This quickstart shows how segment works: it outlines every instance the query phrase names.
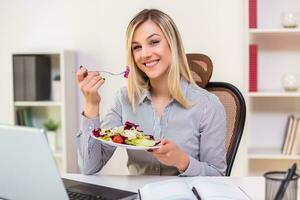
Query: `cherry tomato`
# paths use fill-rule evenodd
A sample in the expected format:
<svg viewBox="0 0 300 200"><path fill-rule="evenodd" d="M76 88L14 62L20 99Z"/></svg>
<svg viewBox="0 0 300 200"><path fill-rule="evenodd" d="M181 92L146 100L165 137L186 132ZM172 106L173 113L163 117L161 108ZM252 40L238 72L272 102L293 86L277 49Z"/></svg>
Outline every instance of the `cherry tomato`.
<svg viewBox="0 0 300 200"><path fill-rule="evenodd" d="M122 137L123 136L117 135L113 137L113 142L123 144L123 140L124 141Z"/></svg>

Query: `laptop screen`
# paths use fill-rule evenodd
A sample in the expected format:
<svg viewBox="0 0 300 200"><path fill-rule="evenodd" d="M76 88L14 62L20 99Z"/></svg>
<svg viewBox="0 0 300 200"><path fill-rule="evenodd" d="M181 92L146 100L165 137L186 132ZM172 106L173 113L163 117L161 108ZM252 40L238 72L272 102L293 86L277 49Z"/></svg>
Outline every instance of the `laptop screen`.
<svg viewBox="0 0 300 200"><path fill-rule="evenodd" d="M50 149L47 142L46 136L43 130L39 129L15 126L0 125L0 189L0 199L27 200L39 199L48 200L58 199L62 200L69 199L64 185L60 176ZM120 190L107 187L93 185L85 183L70 180L64 183L68 189L74 192L81 192L89 195L93 195L93 190L95 195L106 193L110 195L114 193L114 195L118 194L115 199L124 199L121 197L133 197L134 193L127 191ZM124 198L128 200L133 198Z"/></svg>
<svg viewBox="0 0 300 200"><path fill-rule="evenodd" d="M0 125L0 158L1 162L0 167L0 198L11 199L22 199L26 200L33 199L68 199L67 194L64 188L49 147L44 132L40 129L20 127L18 126L12 126ZM48 197L44 195L48 193Z"/></svg>

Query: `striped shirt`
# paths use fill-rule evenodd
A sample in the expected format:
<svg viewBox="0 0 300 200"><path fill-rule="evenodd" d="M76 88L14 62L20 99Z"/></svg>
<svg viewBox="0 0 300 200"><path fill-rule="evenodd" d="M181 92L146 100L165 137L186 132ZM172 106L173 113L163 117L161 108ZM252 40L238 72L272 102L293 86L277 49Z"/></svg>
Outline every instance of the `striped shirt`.
<svg viewBox="0 0 300 200"><path fill-rule="evenodd" d="M183 93L192 106L187 109L183 107L174 99L167 105L161 118L157 117L151 98L151 93L147 90L142 97L137 101L136 112L133 112L128 98L126 86L120 89L115 98L114 102L108 111L105 117L100 121L99 117L89 119L82 115L82 123L76 139L82 165L82 172L85 174L94 174L101 170L115 151L115 147L107 145L95 140L89 135L92 130L96 128L111 128L124 125L125 121L129 121L139 125L139 128L145 133L153 136L156 141L165 138L174 142L189 156L190 161L188 167L184 172L180 172L174 167L165 165L161 163L147 151L133 150L127 149L128 159L127 166L131 175L169 175L192 176L213 176L224 175L226 170L226 152L225 148L226 126L226 116L224 108L217 96L197 86L188 83L185 79L181 79L181 85Z"/></svg>

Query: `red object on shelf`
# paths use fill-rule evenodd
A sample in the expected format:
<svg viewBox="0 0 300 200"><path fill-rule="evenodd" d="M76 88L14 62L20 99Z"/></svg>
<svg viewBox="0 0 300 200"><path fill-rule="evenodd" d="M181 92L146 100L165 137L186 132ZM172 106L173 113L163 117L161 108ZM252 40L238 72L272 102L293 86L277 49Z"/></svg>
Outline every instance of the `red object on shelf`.
<svg viewBox="0 0 300 200"><path fill-rule="evenodd" d="M258 51L258 46L255 44L251 44L249 47L249 91L252 92L257 92L257 69L258 63L257 59L258 59L257 55Z"/></svg>
<svg viewBox="0 0 300 200"><path fill-rule="evenodd" d="M257 28L257 0L249 0L249 28Z"/></svg>

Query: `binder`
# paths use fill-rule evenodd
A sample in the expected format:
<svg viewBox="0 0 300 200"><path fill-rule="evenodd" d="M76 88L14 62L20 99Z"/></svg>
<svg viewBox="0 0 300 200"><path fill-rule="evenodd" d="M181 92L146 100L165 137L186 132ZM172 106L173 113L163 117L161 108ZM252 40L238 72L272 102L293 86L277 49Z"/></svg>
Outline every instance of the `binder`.
<svg viewBox="0 0 300 200"><path fill-rule="evenodd" d="M25 98L25 78L24 76L25 72L24 67L24 63L23 56L13 56L13 79L14 97L14 101L23 101Z"/></svg>
<svg viewBox="0 0 300 200"><path fill-rule="evenodd" d="M25 80L25 100L27 101L31 101L50 100L51 78L51 73L50 58L49 56L39 55L36 55L32 56L24 56Z"/></svg>
<svg viewBox="0 0 300 200"><path fill-rule="evenodd" d="M249 28L257 28L257 0L249 0Z"/></svg>
<svg viewBox="0 0 300 200"><path fill-rule="evenodd" d="M258 46L255 44L251 44L249 47L249 91L252 92L257 92L257 83L258 65Z"/></svg>

